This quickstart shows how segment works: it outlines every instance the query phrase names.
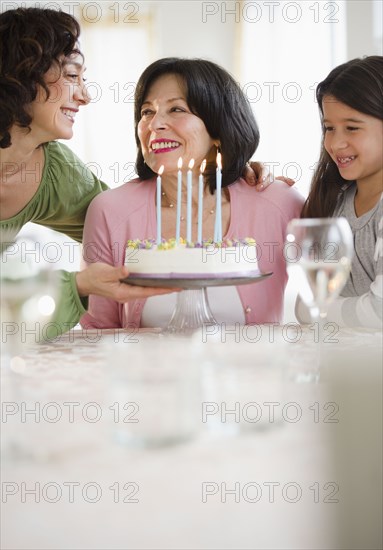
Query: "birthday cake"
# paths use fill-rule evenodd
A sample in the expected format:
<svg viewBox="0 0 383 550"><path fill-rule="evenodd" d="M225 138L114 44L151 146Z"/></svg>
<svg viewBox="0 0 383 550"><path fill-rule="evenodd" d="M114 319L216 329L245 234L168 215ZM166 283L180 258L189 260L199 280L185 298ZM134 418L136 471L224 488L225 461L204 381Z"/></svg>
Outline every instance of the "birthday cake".
<svg viewBox="0 0 383 550"><path fill-rule="evenodd" d="M257 246L254 239L248 238L240 240L236 239L219 242L205 241L195 244L182 240L177 244L175 240L163 241L157 245L155 240L129 240L126 249L125 264L128 268L131 275L139 275L140 277L196 278L243 277L259 274L257 256Z"/></svg>

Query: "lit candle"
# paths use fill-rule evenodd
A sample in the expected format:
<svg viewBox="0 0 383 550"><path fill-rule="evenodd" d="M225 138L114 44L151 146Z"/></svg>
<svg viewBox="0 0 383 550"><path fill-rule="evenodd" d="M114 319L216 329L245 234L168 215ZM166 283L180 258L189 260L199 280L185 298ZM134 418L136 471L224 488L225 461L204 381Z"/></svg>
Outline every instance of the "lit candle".
<svg viewBox="0 0 383 550"><path fill-rule="evenodd" d="M216 182L216 217L215 221L214 242L222 242L222 219L221 198L222 176L222 172L221 153L217 153L217 159Z"/></svg>
<svg viewBox="0 0 383 550"><path fill-rule="evenodd" d="M189 169L187 173L187 224L186 241L191 243L192 237L192 169L194 166L194 159L191 159L188 165Z"/></svg>
<svg viewBox="0 0 383 550"><path fill-rule="evenodd" d="M200 168L199 183L198 204L198 236L197 241L202 244L202 225L203 203L203 190L204 186L203 173L205 169L206 165L206 160L203 160L203 161Z"/></svg>
<svg viewBox="0 0 383 550"><path fill-rule="evenodd" d="M162 175L164 170L164 166L162 165L159 170L158 172L157 181L157 244L158 246L161 242L161 190L162 192L161 175Z"/></svg>
<svg viewBox="0 0 383 550"><path fill-rule="evenodd" d="M177 198L176 221L176 244L179 244L180 236L180 230L181 210L182 188L182 157L180 157L178 161L178 170L177 193Z"/></svg>

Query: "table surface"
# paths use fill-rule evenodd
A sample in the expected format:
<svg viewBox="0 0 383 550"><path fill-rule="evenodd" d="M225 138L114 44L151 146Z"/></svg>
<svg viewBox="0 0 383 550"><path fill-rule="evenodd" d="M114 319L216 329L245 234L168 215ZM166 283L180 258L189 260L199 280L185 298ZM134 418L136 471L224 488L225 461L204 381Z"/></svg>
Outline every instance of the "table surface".
<svg viewBox="0 0 383 550"><path fill-rule="evenodd" d="M183 358L179 358L165 336L154 331L73 331L54 342L28 346L17 362L2 367L2 520L1 547L8 549L180 549L379 548L381 504L381 406L382 334L365 330L339 330L329 326L320 347L314 330L293 325L282 327L265 326L240 328L207 338L201 334L181 342ZM263 424L219 422L210 425L199 420L197 433L187 441L150 448L126 447L116 442L110 417L115 413L107 392L113 373L140 355L153 358L159 349L169 363L176 360L179 369L195 364L199 376L222 374L223 363L229 371L240 367L235 363L248 357L256 372L267 353L275 373L282 372L277 398L280 421ZM320 355L321 365L317 382L310 378ZM242 408L245 394L233 395ZM275 386L268 381L270 393L272 399ZM27 413L34 402L36 414Z"/></svg>

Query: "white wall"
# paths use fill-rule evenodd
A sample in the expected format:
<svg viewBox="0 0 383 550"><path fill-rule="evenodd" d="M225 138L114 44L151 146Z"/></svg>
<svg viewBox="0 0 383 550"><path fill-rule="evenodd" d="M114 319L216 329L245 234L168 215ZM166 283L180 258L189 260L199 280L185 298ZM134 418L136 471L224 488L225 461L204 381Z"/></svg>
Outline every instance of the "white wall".
<svg viewBox="0 0 383 550"><path fill-rule="evenodd" d="M383 41L383 35L382 31L383 25L383 4L382 0L367 1L363 0L347 0L347 55L348 59L370 55L382 55Z"/></svg>

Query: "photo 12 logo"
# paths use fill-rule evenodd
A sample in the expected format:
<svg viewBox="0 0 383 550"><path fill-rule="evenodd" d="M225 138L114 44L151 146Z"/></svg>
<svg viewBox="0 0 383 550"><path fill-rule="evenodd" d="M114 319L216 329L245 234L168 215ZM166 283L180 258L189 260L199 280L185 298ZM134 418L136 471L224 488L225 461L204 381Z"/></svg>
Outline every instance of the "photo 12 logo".
<svg viewBox="0 0 383 550"><path fill-rule="evenodd" d="M202 247L201 251L202 253L202 262L209 265L209 263L214 264L217 258L222 263L240 264L244 262L253 264L255 269L257 266L258 260L262 252L259 246L254 241L249 244L244 241L243 244L241 242L227 241L224 246L218 247L212 244Z"/></svg>
<svg viewBox="0 0 383 550"><path fill-rule="evenodd" d="M251 24L264 23L273 23L284 22L288 24L296 24L300 22L329 23L339 23L339 14L340 8L337 2L310 2L305 0L288 2L284 1L242 2L237 1L211 2L202 2L202 22L207 23L213 19L220 20L221 23L233 22L238 23L242 22Z"/></svg>
<svg viewBox="0 0 383 550"><path fill-rule="evenodd" d="M83 502L91 504L95 504L103 499L110 502L128 504L139 503L138 495L140 488L139 484L131 481L127 482L115 482L108 487L104 487L99 483L92 481L81 483L77 481L67 481L60 483L54 481L50 481L45 483L35 482L24 482L5 481L1 483L1 502L5 504L17 501L24 503L31 502L38 503L43 502L53 504L60 502L66 502L70 503Z"/></svg>
<svg viewBox="0 0 383 550"><path fill-rule="evenodd" d="M326 482L322 484L315 482L308 486L302 484L295 481L283 483L276 481L269 481L259 482L251 481L246 483L236 482L210 482L202 482L202 502L206 503L214 497L224 504L227 502L233 502L238 503L243 502L255 504L261 501L273 504L277 502L286 502L292 504L297 503L304 500L316 503L324 503L335 504L339 503L339 485L335 482Z"/></svg>
<svg viewBox="0 0 383 550"><path fill-rule="evenodd" d="M94 2L73 2L69 1L57 2L52 1L40 2L10 1L8 2L2 2L1 7L2 12L19 8L32 8L49 9L59 11L63 11L82 21L87 24L95 24L101 21L106 20L113 23L132 24L136 24L140 22L139 15L140 8L138 2L110 2L106 1Z"/></svg>

